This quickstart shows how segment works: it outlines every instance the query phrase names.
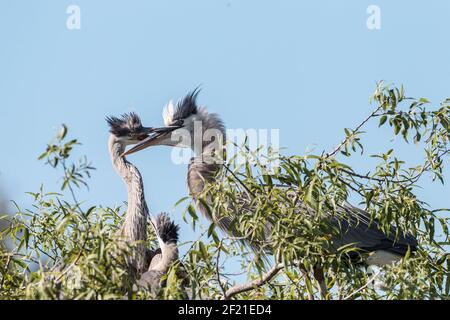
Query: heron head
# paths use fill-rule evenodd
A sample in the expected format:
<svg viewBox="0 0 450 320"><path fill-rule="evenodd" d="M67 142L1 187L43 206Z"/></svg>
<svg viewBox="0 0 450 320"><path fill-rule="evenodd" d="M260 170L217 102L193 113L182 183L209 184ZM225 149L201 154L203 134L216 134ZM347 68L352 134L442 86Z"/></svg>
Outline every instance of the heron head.
<svg viewBox="0 0 450 320"><path fill-rule="evenodd" d="M152 146L162 145L166 146L191 148L196 151L195 145L203 146L210 141L220 135L221 141L225 139L225 131L224 126L217 114L209 113L205 108L197 106L196 100L200 90L197 88L177 103L175 107L171 100L163 110L164 127L154 128L152 134L147 138L125 152L124 155L128 155ZM199 138L201 143L197 143Z"/></svg>
<svg viewBox="0 0 450 320"><path fill-rule="evenodd" d="M115 136L117 140L126 145L131 145L136 144L146 139L153 130L152 128L148 128L143 126L141 121L138 115L132 112L124 114L119 117L110 116L110 117L105 118L110 127L111 134Z"/></svg>

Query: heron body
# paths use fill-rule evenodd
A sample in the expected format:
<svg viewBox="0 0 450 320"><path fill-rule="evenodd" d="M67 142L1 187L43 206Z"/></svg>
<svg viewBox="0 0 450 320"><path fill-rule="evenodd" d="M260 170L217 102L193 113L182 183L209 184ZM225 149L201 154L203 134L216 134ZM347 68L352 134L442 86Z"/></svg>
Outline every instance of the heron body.
<svg viewBox="0 0 450 320"><path fill-rule="evenodd" d="M136 273L140 274L147 271L150 257L146 246L147 240L147 220L149 212L145 198L143 180L138 168L131 163L125 158L121 156L127 145L134 144L147 137L147 134L151 129L143 127L139 118L135 113L124 114L121 118L111 117L107 118L111 131L108 145L112 164L118 174L124 182L127 188L127 194L128 204L127 209L123 223L119 231L118 236L133 247L133 252L129 259L129 263Z"/></svg>
<svg viewBox="0 0 450 320"><path fill-rule="evenodd" d="M416 251L418 243L416 239L410 234L405 234L400 229L397 237L397 230L393 225L387 234L382 232L378 220L371 221L370 215L365 211L355 207L345 201L343 204L339 205L338 210L344 211L340 218L338 215L331 218L331 224L339 229L339 234L332 239L333 243L333 248L336 249L344 245L353 244L362 251L369 253L365 262L368 265L382 266L399 260L405 255L408 250Z"/></svg>

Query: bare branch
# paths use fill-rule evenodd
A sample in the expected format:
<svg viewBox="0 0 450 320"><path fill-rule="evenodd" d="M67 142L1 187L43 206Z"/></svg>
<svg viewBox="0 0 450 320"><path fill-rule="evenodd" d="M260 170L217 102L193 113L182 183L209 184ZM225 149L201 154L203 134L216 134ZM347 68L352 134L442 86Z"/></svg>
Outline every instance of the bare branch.
<svg viewBox="0 0 450 320"><path fill-rule="evenodd" d="M246 292L260 287L267 283L275 276L284 268L284 264L280 263L272 267L267 273L263 274L260 278L247 282L243 284L233 286L225 292L225 299L227 300L240 293Z"/></svg>
<svg viewBox="0 0 450 320"><path fill-rule="evenodd" d="M314 277L317 281L319 286L319 291L322 298L325 299L327 298L328 290L325 280L323 269L320 267L316 267L314 270Z"/></svg>

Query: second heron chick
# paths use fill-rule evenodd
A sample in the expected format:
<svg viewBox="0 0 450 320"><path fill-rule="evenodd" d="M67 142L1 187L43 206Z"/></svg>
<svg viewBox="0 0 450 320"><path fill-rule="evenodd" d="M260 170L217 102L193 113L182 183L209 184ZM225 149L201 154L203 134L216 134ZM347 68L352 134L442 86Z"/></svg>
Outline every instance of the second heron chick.
<svg viewBox="0 0 450 320"><path fill-rule="evenodd" d="M156 251L158 251L152 259L148 271L142 274L141 278L137 282L138 285L150 291L152 294L157 295L163 285L161 282L162 277L167 273L171 265L178 260L178 246L177 248L179 226L172 221L167 213L160 213L154 222L156 229L156 234L160 248Z"/></svg>

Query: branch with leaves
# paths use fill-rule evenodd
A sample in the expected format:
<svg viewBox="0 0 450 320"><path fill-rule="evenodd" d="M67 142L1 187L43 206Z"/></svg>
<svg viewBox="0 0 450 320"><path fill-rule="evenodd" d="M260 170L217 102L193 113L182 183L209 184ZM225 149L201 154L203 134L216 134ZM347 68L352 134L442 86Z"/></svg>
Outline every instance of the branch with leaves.
<svg viewBox="0 0 450 320"><path fill-rule="evenodd" d="M370 114L353 129L344 129L344 139L329 153L280 156L278 170L269 175L264 156L244 145L242 149L249 157L246 163L237 163L236 158L229 159L217 179L205 188L205 198L213 199L209 210L214 217L232 216L233 236L220 236L214 224L204 227L193 205L189 204L182 219L196 231L202 228L197 239L180 245L182 268L188 278L191 299L262 299L313 299L321 297L328 299L448 299L450 295L450 256L447 251L450 239L448 209L435 207L425 202L421 194L425 177L431 177L431 183L443 184L450 147L450 98L435 107L427 99L406 97L403 89L379 83L371 100ZM0 299L84 299L148 299L154 297L143 292L128 294L132 285L126 275L126 249L116 243L113 237L121 223L123 208L108 208L100 205L85 209L78 193L80 187L88 186L93 166L83 157L78 161L72 161L73 150L81 144L75 139L68 139L67 127L63 126L58 136L48 146L39 158L61 172L62 183L59 192L47 192L44 187L30 193L32 205L25 209L16 203L15 215L1 218L7 227L0 231L0 243L6 241L11 244L11 251L0 247ZM350 199L368 212L371 220L376 219L385 233L394 224L419 239L419 249L413 254L407 254L400 263L384 267L381 271L385 289L382 293L368 285L371 281L363 269L348 262L355 249L350 245L334 249L329 247L333 233L327 219L332 214L341 214L340 205ZM416 149L421 151L424 159L413 165L402 158L400 153L386 141L386 151L367 155L369 148L363 138L373 132L363 132L371 121L377 121L380 130L387 130L406 144L414 143ZM157 298L181 299L180 281L174 272L169 272L164 290ZM312 277L318 265L323 271L327 281ZM154 246L154 235L149 227L148 247ZM359 166L349 165L356 154ZM51 271L55 265L62 266L57 273ZM249 249L249 243L255 247L256 255ZM269 223L271 227L269 236L266 228ZM233 273L229 265L239 269ZM275 260L271 252L278 252ZM237 283L229 288L227 283ZM369 156L374 161L365 161ZM298 267L299 260L304 268Z"/></svg>

